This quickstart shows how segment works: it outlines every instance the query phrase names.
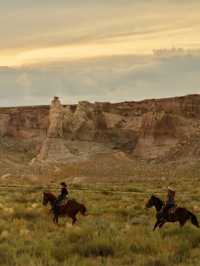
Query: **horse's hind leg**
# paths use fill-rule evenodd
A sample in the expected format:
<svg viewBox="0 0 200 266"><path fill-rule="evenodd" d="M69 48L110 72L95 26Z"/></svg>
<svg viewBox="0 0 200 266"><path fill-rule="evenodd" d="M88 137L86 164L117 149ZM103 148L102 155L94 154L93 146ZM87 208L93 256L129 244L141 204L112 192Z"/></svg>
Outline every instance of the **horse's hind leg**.
<svg viewBox="0 0 200 266"><path fill-rule="evenodd" d="M180 227L183 227L185 225L186 221L187 220L181 220L179 221Z"/></svg>
<svg viewBox="0 0 200 266"><path fill-rule="evenodd" d="M72 216L72 224L73 226L76 222L77 220L75 215L73 218Z"/></svg>
<svg viewBox="0 0 200 266"><path fill-rule="evenodd" d="M159 224L159 228L162 228L165 223L166 222L162 222Z"/></svg>

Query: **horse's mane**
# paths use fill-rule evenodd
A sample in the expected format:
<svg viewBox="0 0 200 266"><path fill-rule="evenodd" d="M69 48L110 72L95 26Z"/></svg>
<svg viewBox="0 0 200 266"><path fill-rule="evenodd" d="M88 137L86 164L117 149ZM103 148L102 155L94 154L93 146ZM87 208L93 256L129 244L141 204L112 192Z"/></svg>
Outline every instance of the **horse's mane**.
<svg viewBox="0 0 200 266"><path fill-rule="evenodd" d="M45 193L44 191L44 195L48 195L49 197L54 198L56 199L56 195L55 195L51 192L50 191L46 191Z"/></svg>
<svg viewBox="0 0 200 266"><path fill-rule="evenodd" d="M152 195L151 199L156 200L154 201L158 201L156 202L161 206L165 205L164 204L164 201L158 197L154 195Z"/></svg>
<svg viewBox="0 0 200 266"><path fill-rule="evenodd" d="M161 199L153 194L151 197L155 199L157 199L161 200Z"/></svg>
<svg viewBox="0 0 200 266"><path fill-rule="evenodd" d="M160 201L161 202L163 202L163 200L162 200L158 197L154 195L153 195L150 197Z"/></svg>

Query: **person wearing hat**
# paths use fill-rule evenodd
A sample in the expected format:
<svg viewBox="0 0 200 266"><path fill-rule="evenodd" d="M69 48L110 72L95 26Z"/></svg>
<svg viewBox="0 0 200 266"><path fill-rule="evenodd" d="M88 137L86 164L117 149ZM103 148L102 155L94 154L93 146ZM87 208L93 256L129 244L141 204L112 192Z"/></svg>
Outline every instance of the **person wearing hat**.
<svg viewBox="0 0 200 266"><path fill-rule="evenodd" d="M167 199L166 204L170 208L175 206L175 194L176 194L175 190L170 187L168 187Z"/></svg>
<svg viewBox="0 0 200 266"><path fill-rule="evenodd" d="M54 212L57 213L59 212L59 206L64 204L67 201L68 197L68 193L69 195L67 188L67 186L65 182L61 182L60 185L61 185L61 189L60 193L57 198L55 202L54 208Z"/></svg>
<svg viewBox="0 0 200 266"><path fill-rule="evenodd" d="M175 195L176 193L174 189L170 187L168 187L167 198L165 206L163 210L164 215L165 219L171 211L174 210L175 205L176 207L175 199Z"/></svg>
<svg viewBox="0 0 200 266"><path fill-rule="evenodd" d="M61 190L59 195L57 199L58 202L60 203L66 200L67 199L69 192L68 194L67 186L65 182L61 182L60 184L61 186Z"/></svg>

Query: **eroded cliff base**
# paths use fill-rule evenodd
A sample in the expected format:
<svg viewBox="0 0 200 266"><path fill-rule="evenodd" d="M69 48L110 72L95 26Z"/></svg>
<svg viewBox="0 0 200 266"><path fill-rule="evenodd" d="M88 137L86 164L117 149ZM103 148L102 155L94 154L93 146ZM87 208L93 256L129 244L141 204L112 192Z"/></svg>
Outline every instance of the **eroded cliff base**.
<svg viewBox="0 0 200 266"><path fill-rule="evenodd" d="M81 102L77 105L62 105L58 115L54 111L49 115L52 109L48 106L43 106L11 108L0 108L0 177L5 180L11 176L36 179L40 177L46 178L63 177L73 178L77 177L105 179L145 177L151 178L158 176L162 177L184 175L198 175L199 171L200 149L200 95L191 95L187 96L156 100L149 100L138 102L125 102L116 104L106 103L95 103Z"/></svg>

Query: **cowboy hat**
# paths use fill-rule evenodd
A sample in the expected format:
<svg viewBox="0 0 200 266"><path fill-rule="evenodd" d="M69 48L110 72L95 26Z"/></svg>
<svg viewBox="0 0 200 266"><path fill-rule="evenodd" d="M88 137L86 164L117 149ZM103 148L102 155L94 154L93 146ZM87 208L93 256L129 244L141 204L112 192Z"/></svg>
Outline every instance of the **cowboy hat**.
<svg viewBox="0 0 200 266"><path fill-rule="evenodd" d="M168 191L175 192L175 191L172 187L168 186L167 190L168 188Z"/></svg>
<svg viewBox="0 0 200 266"><path fill-rule="evenodd" d="M65 182L61 182L60 185L64 187L67 187L67 184Z"/></svg>

